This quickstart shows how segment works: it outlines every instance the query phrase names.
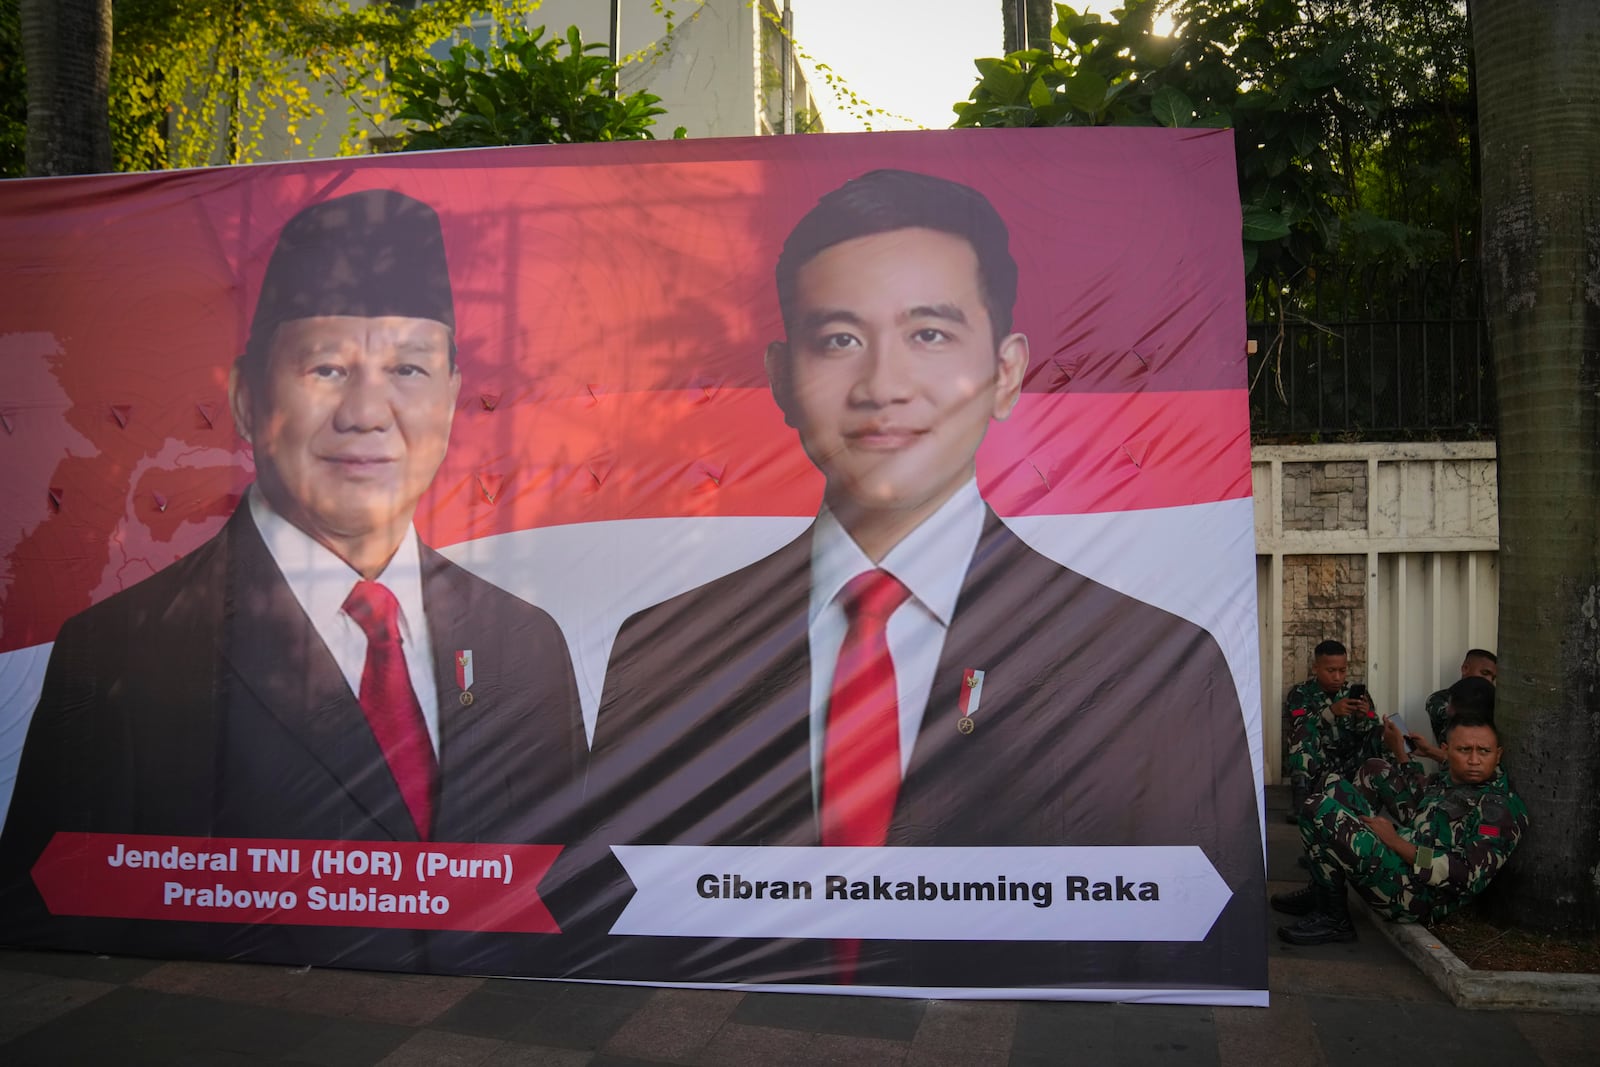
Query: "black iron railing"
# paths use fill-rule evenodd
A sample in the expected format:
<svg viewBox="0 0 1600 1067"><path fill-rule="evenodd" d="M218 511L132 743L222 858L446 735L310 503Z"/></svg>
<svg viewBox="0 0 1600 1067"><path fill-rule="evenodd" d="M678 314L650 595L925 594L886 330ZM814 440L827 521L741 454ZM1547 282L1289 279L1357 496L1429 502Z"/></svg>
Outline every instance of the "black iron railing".
<svg viewBox="0 0 1600 1067"><path fill-rule="evenodd" d="M1269 293L1252 301L1249 334L1257 349L1249 358L1252 435L1259 441L1480 439L1494 436L1496 400L1476 262L1464 261L1424 267L1398 276L1393 272L1325 271L1291 294Z"/></svg>

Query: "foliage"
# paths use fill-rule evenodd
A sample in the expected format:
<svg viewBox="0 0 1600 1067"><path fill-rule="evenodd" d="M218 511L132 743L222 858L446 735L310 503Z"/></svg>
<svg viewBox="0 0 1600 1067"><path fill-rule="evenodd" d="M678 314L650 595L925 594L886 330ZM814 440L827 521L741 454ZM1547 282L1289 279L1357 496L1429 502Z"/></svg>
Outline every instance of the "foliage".
<svg viewBox="0 0 1600 1067"><path fill-rule="evenodd" d="M507 27L500 42L484 51L468 40L454 45L446 59L407 57L393 63L393 89L402 106L393 117L409 125L401 147L414 150L483 146L653 139L650 128L664 109L656 106L660 98L644 91L624 95L614 89L619 68L604 55L607 44L584 45L576 25L565 36L543 40L544 28Z"/></svg>
<svg viewBox="0 0 1600 1067"><path fill-rule="evenodd" d="M25 174L26 118L26 80L23 62L18 0L0 0L0 178L15 177Z"/></svg>
<svg viewBox="0 0 1600 1067"><path fill-rule="evenodd" d="M907 117L875 106L855 92L844 78L829 65L819 61L791 34L784 30L780 15L759 0L749 0L763 22L763 41L768 33L775 33L788 39L795 57L809 65L833 96L837 106L860 122L866 131L874 130L874 123L886 120L908 126L920 125ZM796 114L796 128L798 132L812 132L820 129L820 116L813 112L804 118Z"/></svg>
<svg viewBox="0 0 1600 1067"><path fill-rule="evenodd" d="M682 30L697 22L706 7L708 0L692 0L695 9L685 18L680 19L676 8L670 0L651 0L651 11L663 20L660 35L643 48L618 58L618 65L623 67L652 62L668 55L676 41L676 35Z"/></svg>
<svg viewBox="0 0 1600 1067"><path fill-rule="evenodd" d="M764 115L769 131L783 133L783 97L784 75L782 67L782 47L780 43L785 37L781 21L773 19L768 11L761 23L761 53L760 72ZM793 133L824 133L822 118L817 110L803 106L800 102L804 95L797 83L795 97L792 103ZM790 34L791 62L798 53L798 47Z"/></svg>
<svg viewBox="0 0 1600 1067"><path fill-rule="evenodd" d="M1472 121L1465 8L1455 0L1127 0L1108 22L1058 3L1050 46L977 61L980 79L969 100L955 105L958 127L1085 125L1225 126L1235 129L1246 266L1253 282L1279 287L1308 278L1321 258L1337 253L1345 262L1409 267L1446 249L1470 255L1477 207L1470 166ZM1171 38L1152 33L1154 16L1165 9L1179 26Z"/></svg>
<svg viewBox="0 0 1600 1067"><path fill-rule="evenodd" d="M253 161L265 157L269 121L284 122L289 145L300 146L326 128L339 135L340 152L359 151L368 139L382 136L396 106L385 71L390 63L418 57L472 18L487 16L503 27L537 6L537 0L425 0L413 9L388 2L353 8L340 0L116 0L111 112L118 169L135 170Z"/></svg>

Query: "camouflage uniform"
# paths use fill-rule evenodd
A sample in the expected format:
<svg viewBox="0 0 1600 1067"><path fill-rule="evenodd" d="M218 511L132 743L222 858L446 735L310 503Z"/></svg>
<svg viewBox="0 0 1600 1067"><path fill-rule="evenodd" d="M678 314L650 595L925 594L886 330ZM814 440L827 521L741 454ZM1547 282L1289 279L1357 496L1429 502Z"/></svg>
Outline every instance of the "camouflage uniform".
<svg viewBox="0 0 1600 1067"><path fill-rule="evenodd" d="M1380 758L1367 761L1352 779L1330 778L1312 813L1299 821L1314 881L1325 889L1337 889L1340 871L1365 901L1389 920L1401 922L1428 922L1444 916L1484 889L1512 853L1529 822L1526 807L1510 785L1503 767L1489 782L1477 786L1454 783L1447 769L1428 776L1415 760L1400 767ZM1418 847L1415 862L1407 863L1360 820L1364 814L1390 817L1400 837Z"/></svg>
<svg viewBox="0 0 1600 1067"><path fill-rule="evenodd" d="M1431 724L1436 745L1444 745L1444 730L1448 720L1449 688L1433 692L1427 699L1425 705L1426 714Z"/></svg>
<svg viewBox="0 0 1600 1067"><path fill-rule="evenodd" d="M1283 713L1289 724L1289 773L1291 778L1304 778L1316 790L1322 775L1331 772L1348 777L1365 761L1381 752L1381 729L1375 711L1366 715L1354 714L1340 718L1330 711L1333 704L1349 695L1348 685L1329 695L1314 678L1292 688L1285 697Z"/></svg>

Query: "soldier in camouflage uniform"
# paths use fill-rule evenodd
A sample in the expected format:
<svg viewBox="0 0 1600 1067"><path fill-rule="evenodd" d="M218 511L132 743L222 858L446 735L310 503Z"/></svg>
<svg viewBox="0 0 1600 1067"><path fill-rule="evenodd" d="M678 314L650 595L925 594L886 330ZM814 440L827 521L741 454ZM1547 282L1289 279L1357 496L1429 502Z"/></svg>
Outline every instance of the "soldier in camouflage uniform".
<svg viewBox="0 0 1600 1067"><path fill-rule="evenodd" d="M1497 677L1497 658L1493 652L1474 648L1466 653L1460 668L1460 678L1481 677L1494 684ZM1425 709L1436 743L1442 745L1444 741L1445 726L1448 720L1449 695L1450 691L1448 687L1430 694L1426 701Z"/></svg>
<svg viewBox="0 0 1600 1067"><path fill-rule="evenodd" d="M1449 691L1448 687L1428 695L1425 702L1425 712L1432 729L1434 742L1442 746L1445 730L1449 717L1448 699Z"/></svg>
<svg viewBox="0 0 1600 1067"><path fill-rule="evenodd" d="M1460 711L1447 730L1448 767L1428 777L1416 761L1370 760L1353 779L1330 779L1314 811L1300 822L1311 861L1312 884L1299 892L1274 896L1276 910L1306 915L1300 922L1279 929L1279 937L1290 944L1310 945L1355 939L1345 899L1346 882L1353 883L1358 894L1388 921L1429 922L1445 916L1481 891L1503 866L1528 826L1528 813L1499 765L1501 750L1492 720L1477 712ZM1404 749L1397 727L1385 728L1385 739L1400 760ZM1481 679L1463 680L1490 688Z"/></svg>
<svg viewBox="0 0 1600 1067"><path fill-rule="evenodd" d="M1291 689L1285 697L1283 713L1288 724L1291 797L1289 821L1294 822L1327 773L1350 776L1367 759L1378 754L1379 729L1370 697L1353 698L1347 681L1348 659L1344 644L1327 639L1316 646L1311 678Z"/></svg>

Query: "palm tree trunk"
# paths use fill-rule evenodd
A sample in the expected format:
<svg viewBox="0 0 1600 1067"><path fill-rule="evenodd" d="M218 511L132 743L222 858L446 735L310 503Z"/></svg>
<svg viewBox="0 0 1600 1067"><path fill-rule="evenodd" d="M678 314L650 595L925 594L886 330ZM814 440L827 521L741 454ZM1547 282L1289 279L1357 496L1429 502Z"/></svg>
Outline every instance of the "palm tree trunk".
<svg viewBox="0 0 1600 1067"><path fill-rule="evenodd" d="M1594 931L1600 910L1600 647L1600 5L1593 0L1473 0L1472 9L1481 138L1485 294L1499 390L1500 580L1499 723L1505 733L1506 767L1530 809L1532 828L1497 894L1501 908L1520 926L1552 931Z"/></svg>
<svg viewBox="0 0 1600 1067"><path fill-rule="evenodd" d="M109 124L109 81L112 46L112 0L21 0L19 9L27 83L28 106L26 160L28 175L39 176L108 172L113 168Z"/></svg>

